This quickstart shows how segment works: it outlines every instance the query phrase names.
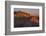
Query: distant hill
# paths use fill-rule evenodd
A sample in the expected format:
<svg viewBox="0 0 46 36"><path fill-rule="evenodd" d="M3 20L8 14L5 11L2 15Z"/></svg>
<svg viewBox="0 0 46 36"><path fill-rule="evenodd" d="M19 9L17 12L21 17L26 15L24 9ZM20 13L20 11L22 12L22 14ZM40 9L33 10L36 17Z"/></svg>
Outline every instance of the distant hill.
<svg viewBox="0 0 46 36"><path fill-rule="evenodd" d="M27 17L31 15L31 14L25 12L17 11L19 12L14 12L15 16L22 16L20 17L26 16Z"/></svg>

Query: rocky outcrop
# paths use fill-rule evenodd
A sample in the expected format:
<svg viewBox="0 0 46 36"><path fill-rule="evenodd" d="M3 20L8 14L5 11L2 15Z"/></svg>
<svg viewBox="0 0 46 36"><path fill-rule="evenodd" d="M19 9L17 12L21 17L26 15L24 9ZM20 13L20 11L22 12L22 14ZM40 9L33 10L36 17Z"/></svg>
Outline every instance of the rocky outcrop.
<svg viewBox="0 0 46 36"><path fill-rule="evenodd" d="M16 12L15 10L14 15L14 23L16 27L22 26L20 27L25 26L39 26L39 16L35 16L31 14L25 12L19 11Z"/></svg>

